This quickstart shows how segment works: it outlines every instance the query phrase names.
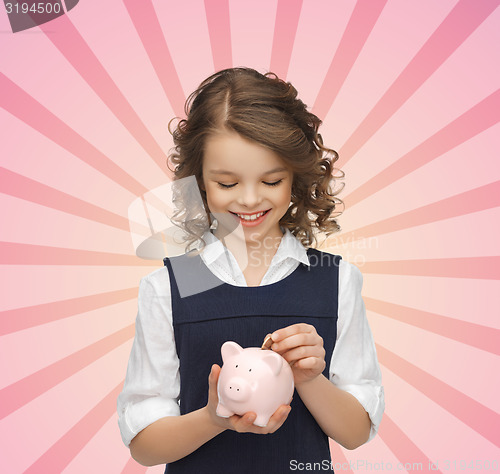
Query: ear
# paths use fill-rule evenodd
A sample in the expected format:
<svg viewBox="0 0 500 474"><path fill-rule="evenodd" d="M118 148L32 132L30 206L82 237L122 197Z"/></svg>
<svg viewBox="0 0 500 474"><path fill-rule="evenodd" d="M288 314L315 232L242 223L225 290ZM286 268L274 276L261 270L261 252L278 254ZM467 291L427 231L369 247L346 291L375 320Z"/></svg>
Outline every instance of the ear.
<svg viewBox="0 0 500 474"><path fill-rule="evenodd" d="M278 354L274 352L270 351L265 351L270 353L268 354L262 358L262 361L270 367L274 375L278 375L280 373L283 363L283 358Z"/></svg>
<svg viewBox="0 0 500 474"><path fill-rule="evenodd" d="M221 353L223 361L224 362L231 357L235 356L243 351L242 347L235 342L231 341L227 341L222 345L221 349Z"/></svg>

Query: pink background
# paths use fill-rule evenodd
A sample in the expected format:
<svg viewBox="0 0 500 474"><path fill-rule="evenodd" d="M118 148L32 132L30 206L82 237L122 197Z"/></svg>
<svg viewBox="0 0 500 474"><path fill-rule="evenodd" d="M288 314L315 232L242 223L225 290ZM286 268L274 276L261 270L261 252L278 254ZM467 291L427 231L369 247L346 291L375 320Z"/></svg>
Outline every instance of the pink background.
<svg viewBox="0 0 500 474"><path fill-rule="evenodd" d="M135 257L127 220L127 207L137 197L171 179L164 161L173 144L166 125L173 116L183 116L184 99L204 78L223 67L250 66L262 72L273 71L295 84L303 101L324 121L321 131L325 143L338 150L347 185L341 196L347 207L340 219L343 232L328 239L322 247L357 265L364 275L363 295L378 352L386 395L386 409L378 437L353 452L332 443L333 456L339 472L394 470L411 472L418 467L397 468L399 463L421 462L424 473L433 461L440 472L487 471L487 462L500 459L500 317L500 247L499 82L500 8L495 0L320 0L186 1L83 0L68 14L34 29L12 34L2 3L0 10L0 102L1 163L0 174L0 274L2 285L0 328L0 469L6 473L163 472L163 465L147 469L132 460L119 435L116 409L134 333L139 278L162 265L161 261L146 261Z"/></svg>

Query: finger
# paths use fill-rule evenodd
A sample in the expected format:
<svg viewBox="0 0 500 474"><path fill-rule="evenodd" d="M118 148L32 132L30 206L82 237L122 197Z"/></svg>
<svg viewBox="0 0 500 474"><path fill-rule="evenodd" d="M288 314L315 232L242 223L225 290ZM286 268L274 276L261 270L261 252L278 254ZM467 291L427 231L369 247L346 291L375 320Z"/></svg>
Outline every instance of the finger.
<svg viewBox="0 0 500 474"><path fill-rule="evenodd" d="M229 419L234 430L241 433L248 432L256 434L267 434L276 431L281 425L287 417L289 410L289 405L281 405L269 420L266 426L262 427L254 424L257 415L253 412L246 413L242 416L234 415Z"/></svg>
<svg viewBox="0 0 500 474"><path fill-rule="evenodd" d="M241 433L248 432L253 432L257 433L253 424L256 418L256 414L252 412L248 412L241 416L237 415L233 415L229 417L229 421L234 430Z"/></svg>
<svg viewBox="0 0 500 474"><path fill-rule="evenodd" d="M272 344L271 349L277 352L281 352L285 351L294 347L303 346L323 346L323 339L316 333L298 333L289 336L279 341Z"/></svg>
<svg viewBox="0 0 500 474"><path fill-rule="evenodd" d="M210 370L208 378L209 388L211 388L213 384L213 380L214 374L213 375L214 368L212 364L211 370Z"/></svg>
<svg viewBox="0 0 500 474"><path fill-rule="evenodd" d="M213 364L210 371L208 379L209 387L209 399L214 401L212 403L218 403L218 396L217 385L220 372L221 368L217 364Z"/></svg>
<svg viewBox="0 0 500 474"><path fill-rule="evenodd" d="M290 405L281 405L271 417L268 423L267 427L272 428L277 425L282 423L287 416L291 408Z"/></svg>
<svg viewBox="0 0 500 474"><path fill-rule="evenodd" d="M315 357L307 357L309 358L304 358L299 360L295 362L294 366L300 369L305 369L318 370L323 371L326 365L324 359L320 359Z"/></svg>
<svg viewBox="0 0 500 474"><path fill-rule="evenodd" d="M273 341L277 342L295 334L315 332L314 326L304 323L298 323L275 331L272 333L272 337Z"/></svg>
<svg viewBox="0 0 500 474"><path fill-rule="evenodd" d="M209 374L209 384L213 385L217 383L221 368L216 364L214 364L211 366L211 370Z"/></svg>
<svg viewBox="0 0 500 474"><path fill-rule="evenodd" d="M319 360L324 360L324 350L322 347L314 346L300 346L289 350L281 354L284 359L291 364L297 361L308 358L315 358Z"/></svg>
<svg viewBox="0 0 500 474"><path fill-rule="evenodd" d="M274 419L274 414L273 416L268 424L268 429L269 427L268 433L273 433L279 429L283 424L286 420L292 408L288 405L282 405L277 412L277 415Z"/></svg>

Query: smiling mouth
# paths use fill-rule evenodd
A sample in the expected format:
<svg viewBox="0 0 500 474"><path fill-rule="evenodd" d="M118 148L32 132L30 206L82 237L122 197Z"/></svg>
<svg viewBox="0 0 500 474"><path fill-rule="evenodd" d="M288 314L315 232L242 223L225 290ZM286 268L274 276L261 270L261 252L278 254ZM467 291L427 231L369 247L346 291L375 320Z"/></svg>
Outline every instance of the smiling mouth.
<svg viewBox="0 0 500 474"><path fill-rule="evenodd" d="M270 209L267 209L269 210L259 212L254 214L240 214L229 211L232 214L246 221L252 221L256 220L270 211Z"/></svg>

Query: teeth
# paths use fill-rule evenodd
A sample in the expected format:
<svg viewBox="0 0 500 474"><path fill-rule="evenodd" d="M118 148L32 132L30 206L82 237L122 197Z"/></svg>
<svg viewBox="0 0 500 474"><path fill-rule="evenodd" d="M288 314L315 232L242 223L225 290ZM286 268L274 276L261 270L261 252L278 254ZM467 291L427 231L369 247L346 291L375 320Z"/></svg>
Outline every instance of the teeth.
<svg viewBox="0 0 500 474"><path fill-rule="evenodd" d="M261 212L250 216L237 214L241 219L243 219L247 221L253 221L265 214L265 212Z"/></svg>

